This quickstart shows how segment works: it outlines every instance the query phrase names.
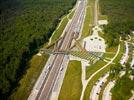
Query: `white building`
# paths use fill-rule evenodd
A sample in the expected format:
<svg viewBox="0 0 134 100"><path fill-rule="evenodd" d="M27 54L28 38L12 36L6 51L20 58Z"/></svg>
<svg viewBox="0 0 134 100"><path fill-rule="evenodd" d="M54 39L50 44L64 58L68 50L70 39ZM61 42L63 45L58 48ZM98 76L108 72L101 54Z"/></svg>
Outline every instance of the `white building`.
<svg viewBox="0 0 134 100"><path fill-rule="evenodd" d="M108 21L106 20L99 20L98 23L100 25L107 25L108 23Z"/></svg>

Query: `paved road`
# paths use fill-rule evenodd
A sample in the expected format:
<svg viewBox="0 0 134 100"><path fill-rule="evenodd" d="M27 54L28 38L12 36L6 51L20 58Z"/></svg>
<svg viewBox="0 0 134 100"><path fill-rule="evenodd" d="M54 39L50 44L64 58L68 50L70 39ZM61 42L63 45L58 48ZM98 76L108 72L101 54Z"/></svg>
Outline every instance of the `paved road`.
<svg viewBox="0 0 134 100"><path fill-rule="evenodd" d="M52 67L52 68L45 83L43 86L43 88L41 88L41 90L38 95L37 99L40 100L48 100L50 97L52 89L56 79L59 72L59 70L61 66L62 62L64 58L64 55L63 54L59 55L61 54L57 55L56 54L54 61L51 62L53 62ZM80 16L80 12L81 14L85 6L85 1L83 0L81 0L79 5L77 9L76 8L75 16L74 16L70 25L68 29L67 31L66 29L66 33L64 39L65 40L63 40L59 50L67 50L70 46L72 42L74 34L75 34L74 31L77 23Z"/></svg>
<svg viewBox="0 0 134 100"><path fill-rule="evenodd" d="M102 77L95 83L97 84L93 86L90 96L90 100L98 100L99 98L99 94L101 90L101 86L107 81L107 77L109 76L109 73L106 74Z"/></svg>
<svg viewBox="0 0 134 100"><path fill-rule="evenodd" d="M120 62L123 66L127 61L129 57L128 52L129 54L129 50L128 43L129 42L125 41L125 49L126 51L124 55L123 56L122 60Z"/></svg>
<svg viewBox="0 0 134 100"><path fill-rule="evenodd" d="M112 96L111 92L110 92L113 87L114 87L115 83L115 81L110 81L106 87L103 93L102 100L111 100L112 99L111 96Z"/></svg>

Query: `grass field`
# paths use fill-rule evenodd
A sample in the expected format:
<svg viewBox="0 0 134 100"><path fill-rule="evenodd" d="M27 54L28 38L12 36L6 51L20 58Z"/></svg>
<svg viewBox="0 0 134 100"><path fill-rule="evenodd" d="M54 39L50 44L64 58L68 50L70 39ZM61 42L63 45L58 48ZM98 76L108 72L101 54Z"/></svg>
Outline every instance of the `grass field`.
<svg viewBox="0 0 134 100"><path fill-rule="evenodd" d="M59 99L60 100L79 100L81 93L82 89L81 74L82 73L81 68L81 62L77 61L70 61L66 72L62 87L60 92Z"/></svg>
<svg viewBox="0 0 134 100"><path fill-rule="evenodd" d="M107 63L101 60L98 61L94 64L90 66L86 67L86 79L87 79L96 71L106 64Z"/></svg>
<svg viewBox="0 0 134 100"><path fill-rule="evenodd" d="M20 85L16 88L11 96L11 100L27 100L28 97L32 89L32 88L34 85L42 70L45 64L46 63L49 56L47 55L40 56L34 55L30 61L29 62L29 68L26 73L20 81L19 84Z"/></svg>
<svg viewBox="0 0 134 100"><path fill-rule="evenodd" d="M86 10L86 14L83 27L82 33L81 37L82 39L88 36L89 34L90 36L91 27L92 29L93 20L93 16L94 2L96 0L88 0L88 2Z"/></svg>
<svg viewBox="0 0 134 100"><path fill-rule="evenodd" d="M90 26L92 22L91 23L92 20L91 7L88 6L86 9L86 14L84 22L84 26L83 26L81 38L83 38L87 37L90 33L91 26Z"/></svg>
<svg viewBox="0 0 134 100"><path fill-rule="evenodd" d="M111 54L105 53L104 55L106 59L109 58L110 58L110 59L114 57L115 54Z"/></svg>
<svg viewBox="0 0 134 100"><path fill-rule="evenodd" d="M116 52L118 47L119 46L114 46L106 48L106 52Z"/></svg>

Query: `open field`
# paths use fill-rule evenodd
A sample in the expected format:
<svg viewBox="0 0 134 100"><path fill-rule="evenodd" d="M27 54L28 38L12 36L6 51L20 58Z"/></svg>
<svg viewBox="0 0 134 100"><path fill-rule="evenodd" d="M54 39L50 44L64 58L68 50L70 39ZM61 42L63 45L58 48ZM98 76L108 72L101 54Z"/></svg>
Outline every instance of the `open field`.
<svg viewBox="0 0 134 100"><path fill-rule="evenodd" d="M98 61L94 64L86 67L86 79L87 79L96 71L106 64L107 63L101 60L100 60Z"/></svg>
<svg viewBox="0 0 134 100"><path fill-rule="evenodd" d="M59 100L78 100L80 97L82 89L81 74L82 73L81 70L81 62L77 61L70 61L66 72L64 80L62 86L59 97Z"/></svg>

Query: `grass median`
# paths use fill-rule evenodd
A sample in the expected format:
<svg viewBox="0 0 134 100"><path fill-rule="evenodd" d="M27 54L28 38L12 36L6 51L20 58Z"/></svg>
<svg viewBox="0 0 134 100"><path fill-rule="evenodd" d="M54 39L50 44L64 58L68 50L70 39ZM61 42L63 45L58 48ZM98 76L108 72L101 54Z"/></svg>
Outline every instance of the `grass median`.
<svg viewBox="0 0 134 100"><path fill-rule="evenodd" d="M59 99L60 100L78 100L80 97L82 89L81 75L82 71L81 67L81 63L80 61L76 61L72 60L74 61L70 61L66 72L62 87L60 92Z"/></svg>
<svg viewBox="0 0 134 100"><path fill-rule="evenodd" d="M92 16L91 11L91 7L88 6L86 9L86 14L84 22L84 26L83 26L81 38L85 38L85 37L89 36L91 28L90 24L91 26Z"/></svg>

